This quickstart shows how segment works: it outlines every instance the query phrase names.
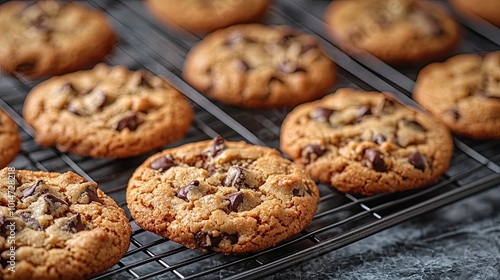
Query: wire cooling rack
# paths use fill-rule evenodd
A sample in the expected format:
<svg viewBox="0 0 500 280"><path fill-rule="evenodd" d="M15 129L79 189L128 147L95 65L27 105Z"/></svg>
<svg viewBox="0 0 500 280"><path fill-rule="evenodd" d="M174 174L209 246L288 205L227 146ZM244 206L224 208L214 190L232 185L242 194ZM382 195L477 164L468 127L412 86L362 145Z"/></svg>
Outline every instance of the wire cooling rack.
<svg viewBox="0 0 500 280"><path fill-rule="evenodd" d="M339 193L327 186L319 184L321 200L313 221L300 233L272 248L253 254L231 256L189 249L141 229L131 220L133 231L130 248L124 257L111 269L94 279L256 279L349 244L413 217L489 188L500 186L500 141L477 141L454 136L455 148L450 168L436 183L421 189L400 193L367 197ZM185 55L201 38L188 34L180 34L163 26L150 17L140 1L99 0L86 3L105 12L119 35L119 46L107 62L113 65L123 64L132 69L145 69L165 77L188 97L197 113L186 138L163 148L209 139L219 135L231 141L243 141L279 149L279 133L281 123L290 109L244 110L211 101L185 83L180 76ZM19 169L24 169L63 172L71 170L93 181L122 207L130 218L125 197L126 185L134 169L150 155L161 150L128 159L95 159L62 153L52 148L42 148L35 143L33 130L25 123L21 115L24 99L31 88L40 82L3 75L0 79L0 106L11 115L19 126L23 141L21 153L11 165ZM285 24L318 36L329 54L338 65L338 82L331 91L343 87L392 92L404 104L416 106L410 96L419 67L395 69L374 58L349 57L330 42L323 28L322 15L329 1L323 0L276 0L265 22L269 24ZM500 49L500 30L482 21L471 21L455 15L464 30L464 40L457 53L481 53Z"/></svg>

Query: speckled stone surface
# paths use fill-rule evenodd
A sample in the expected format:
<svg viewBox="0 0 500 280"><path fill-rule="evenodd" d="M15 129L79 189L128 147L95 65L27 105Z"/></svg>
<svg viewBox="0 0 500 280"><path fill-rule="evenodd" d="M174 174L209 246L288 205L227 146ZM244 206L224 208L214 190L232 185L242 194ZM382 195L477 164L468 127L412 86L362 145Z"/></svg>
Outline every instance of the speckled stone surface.
<svg viewBox="0 0 500 280"><path fill-rule="evenodd" d="M500 185L474 196L420 216L345 247L275 274L264 279L268 280L275 279L395 279L498 279L500 272L500 214Z"/></svg>

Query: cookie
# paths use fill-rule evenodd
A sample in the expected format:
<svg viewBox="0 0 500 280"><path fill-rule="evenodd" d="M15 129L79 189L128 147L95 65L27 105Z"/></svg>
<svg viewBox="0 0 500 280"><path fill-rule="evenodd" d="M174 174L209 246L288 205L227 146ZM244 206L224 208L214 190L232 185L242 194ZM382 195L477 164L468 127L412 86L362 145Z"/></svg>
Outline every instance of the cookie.
<svg viewBox="0 0 500 280"><path fill-rule="evenodd" d="M13 161L19 152L21 147L21 138L16 124L4 111L0 109L0 168L4 167L12 161Z"/></svg>
<svg viewBox="0 0 500 280"><path fill-rule="evenodd" d="M165 150L147 159L134 173L129 182L126 195L128 206L137 225L189 248L216 251L226 254L238 254L261 250L270 247L299 232L311 221L316 211L319 200L319 192L313 180L298 166L286 159L282 158L276 150L240 142L230 142L218 137L213 140L187 144L176 148Z"/></svg>
<svg viewBox="0 0 500 280"><path fill-rule="evenodd" d="M271 0L219 0L215 1L197 0L186 0L182 1L172 0L145 0L146 6L155 18L168 26L199 34L203 34L211 32L217 29L240 23L245 23L257 21L265 15L269 8Z"/></svg>
<svg viewBox="0 0 500 280"><path fill-rule="evenodd" d="M381 60L391 64L419 64L445 57L451 53L457 46L460 40L461 34L459 26L449 14L438 4L431 1L424 1L406 0L402 1L384 0L362 0L358 1L333 1L328 7L324 16L327 30L335 42L345 51L349 53L359 53L368 52Z"/></svg>
<svg viewBox="0 0 500 280"><path fill-rule="evenodd" d="M500 7L500 1L496 0L484 0L475 2L466 0L449 0L450 4L457 10L461 13L467 16L472 16L479 17L489 22L498 27L500 27L500 19L499 15Z"/></svg>
<svg viewBox="0 0 500 280"><path fill-rule="evenodd" d="M413 92L413 97L416 101L444 123L455 133L474 138L482 139L491 138L500 138L500 50L482 56L475 54L464 54L455 56L442 63L434 63L427 66L419 73Z"/></svg>
<svg viewBox="0 0 500 280"><path fill-rule="evenodd" d="M436 181L448 168L454 147L449 130L426 114L406 107L399 103L389 93L365 92L344 88L320 100L298 106L285 118L281 128L280 147L283 152L308 171L310 175L322 182L330 185L342 192L350 192L366 195L402 191L417 188Z"/></svg>
<svg viewBox="0 0 500 280"><path fill-rule="evenodd" d="M267 26L259 24L244 24L218 30L210 34L189 52L186 58L183 73L185 80L195 88L213 99L229 104L249 108L270 108L292 106L320 97L335 84L336 76L335 64L322 52L318 39L285 26Z"/></svg>
<svg viewBox="0 0 500 280"><path fill-rule="evenodd" d="M102 272L117 263L127 250L130 242L131 228L124 212L112 199L104 194L95 183L86 181L83 177L71 172L59 173L19 170L12 168L5 168L0 171L0 254L2 279L87 279Z"/></svg>
<svg viewBox="0 0 500 280"><path fill-rule="evenodd" d="M189 129L193 115L193 110L182 94L161 78L141 70L131 71L122 66L109 66L100 63L93 70L81 71L52 78L34 87L27 97L23 109L24 119L32 126L36 133L35 141L44 146L55 146L62 151L66 151L81 155L95 157L121 158L138 155L181 139Z"/></svg>
<svg viewBox="0 0 500 280"><path fill-rule="evenodd" d="M11 1L0 6L0 57L0 70L10 74L15 72L26 77L33 78L63 74L84 68L95 64L103 60L113 49L117 40L110 24L104 14L86 5L79 4L75 2L67 3L52 1Z"/></svg>

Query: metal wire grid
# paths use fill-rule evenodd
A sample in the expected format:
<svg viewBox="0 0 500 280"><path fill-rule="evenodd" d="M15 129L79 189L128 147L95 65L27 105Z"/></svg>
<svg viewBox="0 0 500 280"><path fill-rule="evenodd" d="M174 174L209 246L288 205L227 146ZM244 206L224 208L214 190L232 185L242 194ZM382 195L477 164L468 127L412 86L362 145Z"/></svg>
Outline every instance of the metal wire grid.
<svg viewBox="0 0 500 280"><path fill-rule="evenodd" d="M339 193L327 186L320 184L321 201L313 222L302 232L275 247L258 253L240 256L228 256L191 250L138 228L132 220L133 233L129 250L116 266L94 279L156 278L167 279L212 279L216 278L243 279L256 278L348 244L412 217L493 186L500 185L500 143L496 141L477 141L455 138L456 149L450 169L437 183L423 189L403 193L365 197ZM243 110L210 101L187 85L180 77L184 55L200 38L188 35L179 35L157 24L143 8L140 1L111 1L87 2L107 12L120 37L118 49L109 59L109 64L123 64L132 69L143 68L166 77L191 100L196 112L194 123L185 139L166 147L208 139L220 134L228 140L243 140L256 144L279 148L279 126L289 110ZM134 169L150 154L123 160L94 159L63 153L51 148L40 148L33 140L33 132L24 122L21 116L22 106L27 92L40 81L30 81L5 76L0 78L0 104L15 120L21 128L23 146L21 154L12 165L17 168L63 172L73 170L90 180L98 181L100 187L122 207L130 218L125 199L126 184ZM328 1L276 1L267 23L290 25L321 37L330 54L339 65L339 81L336 87L351 87L369 90L384 90L394 92L403 103L414 105L413 101L408 97L413 85L412 72L393 69L377 60L374 65L348 57L328 41L322 30L320 13ZM468 30L471 34L480 38L468 37L473 42L484 40L477 31ZM400 76L404 76L407 83L402 85L398 83ZM491 47L487 45L481 52ZM387 69L389 75L383 75Z"/></svg>

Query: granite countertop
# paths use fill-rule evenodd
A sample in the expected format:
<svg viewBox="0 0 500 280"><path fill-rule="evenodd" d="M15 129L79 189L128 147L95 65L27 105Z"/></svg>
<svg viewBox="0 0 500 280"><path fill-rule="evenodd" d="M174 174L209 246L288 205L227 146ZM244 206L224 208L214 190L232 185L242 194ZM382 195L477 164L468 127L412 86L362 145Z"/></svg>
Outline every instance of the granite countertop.
<svg viewBox="0 0 500 280"><path fill-rule="evenodd" d="M500 279L500 185L468 198L438 209L417 217L342 248L270 276L264 279L427 279Z"/></svg>

